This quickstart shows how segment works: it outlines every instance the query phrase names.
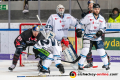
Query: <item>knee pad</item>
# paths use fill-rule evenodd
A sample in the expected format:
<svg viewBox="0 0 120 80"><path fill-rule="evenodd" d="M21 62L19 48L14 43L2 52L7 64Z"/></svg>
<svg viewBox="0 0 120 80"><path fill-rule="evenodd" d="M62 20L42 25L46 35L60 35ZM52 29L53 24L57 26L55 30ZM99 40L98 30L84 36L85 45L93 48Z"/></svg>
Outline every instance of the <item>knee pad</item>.
<svg viewBox="0 0 120 80"><path fill-rule="evenodd" d="M49 60L54 61L53 56L53 54L51 54L45 59Z"/></svg>
<svg viewBox="0 0 120 80"><path fill-rule="evenodd" d="M59 55L53 55L55 63L56 64L60 64L61 62L61 56Z"/></svg>
<svg viewBox="0 0 120 80"><path fill-rule="evenodd" d="M18 55L22 54L23 49L21 48L16 48L15 54Z"/></svg>
<svg viewBox="0 0 120 80"><path fill-rule="evenodd" d="M106 57L108 55L106 54L104 49L97 49L97 51L101 57L102 58Z"/></svg>
<svg viewBox="0 0 120 80"><path fill-rule="evenodd" d="M85 58L89 51L89 48L83 48L81 52L83 54L80 54L82 58L83 56Z"/></svg>

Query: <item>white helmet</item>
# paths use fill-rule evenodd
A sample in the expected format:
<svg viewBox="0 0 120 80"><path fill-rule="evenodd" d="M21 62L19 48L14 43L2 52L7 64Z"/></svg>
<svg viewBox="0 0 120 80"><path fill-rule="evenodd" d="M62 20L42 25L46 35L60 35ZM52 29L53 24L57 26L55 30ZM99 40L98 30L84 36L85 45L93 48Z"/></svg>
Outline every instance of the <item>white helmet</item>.
<svg viewBox="0 0 120 80"><path fill-rule="evenodd" d="M63 5L59 4L56 9L56 12L60 14L61 15L63 15L65 10L65 7ZM59 11L60 8L64 8L64 11L60 12L62 11Z"/></svg>

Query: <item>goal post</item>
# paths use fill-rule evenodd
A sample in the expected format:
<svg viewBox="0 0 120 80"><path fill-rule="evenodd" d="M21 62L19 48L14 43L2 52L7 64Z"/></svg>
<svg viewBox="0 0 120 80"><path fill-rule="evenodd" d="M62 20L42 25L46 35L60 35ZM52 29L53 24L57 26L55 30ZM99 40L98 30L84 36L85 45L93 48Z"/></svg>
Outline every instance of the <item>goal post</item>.
<svg viewBox="0 0 120 80"><path fill-rule="evenodd" d="M20 35L23 31L33 27L35 25L42 25L39 23L21 23L19 26L19 33ZM76 53L78 52L77 49L78 51L77 46L78 42L77 44L77 38L75 30L76 30L76 27L73 31L75 35L74 34L75 40L75 47ZM20 56L20 65L21 67L24 66L22 57L22 53ZM43 26L47 25L45 24L47 23L42 23ZM23 54L27 54L27 52L22 52Z"/></svg>

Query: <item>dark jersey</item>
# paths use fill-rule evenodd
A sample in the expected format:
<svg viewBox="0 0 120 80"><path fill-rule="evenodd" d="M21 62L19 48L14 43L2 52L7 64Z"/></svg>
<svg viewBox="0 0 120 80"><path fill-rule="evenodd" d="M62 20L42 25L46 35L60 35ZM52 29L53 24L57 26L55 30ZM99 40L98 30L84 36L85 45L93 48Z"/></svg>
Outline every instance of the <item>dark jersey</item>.
<svg viewBox="0 0 120 80"><path fill-rule="evenodd" d="M35 42L41 40L41 39L45 39L45 38L41 32L36 36L38 37L34 37L32 33L32 29L29 29L23 32L15 39L14 43L16 47L20 45L32 46L36 43L32 43L30 42ZM29 42L31 43L28 43Z"/></svg>

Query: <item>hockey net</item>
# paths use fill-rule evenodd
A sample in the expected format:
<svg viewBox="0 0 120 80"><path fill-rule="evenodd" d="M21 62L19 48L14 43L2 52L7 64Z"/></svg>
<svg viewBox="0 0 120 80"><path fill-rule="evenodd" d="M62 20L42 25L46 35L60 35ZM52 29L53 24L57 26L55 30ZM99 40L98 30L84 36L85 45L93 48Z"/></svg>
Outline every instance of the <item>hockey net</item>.
<svg viewBox="0 0 120 80"><path fill-rule="evenodd" d="M31 46L29 47L27 47L25 51L24 50L20 56L20 66L34 66L35 64L35 67L38 63L39 59L35 59L35 58L34 54L32 50L33 50L33 47ZM41 24L37 23L21 23L19 27L19 34L20 34L24 31L28 29L33 27L35 25L41 25ZM78 46L77 45L78 43L82 44L79 40L79 42L76 40L78 40L76 36L74 38L75 40L73 44L76 44L74 46L77 53L78 49L77 51ZM45 24L47 23L42 23L42 25L43 26L47 25ZM73 30L72 32L76 35L75 31ZM60 56L63 58L65 57ZM42 29L41 27L40 29ZM64 64L66 64L65 62ZM42 32L42 31L41 30L41 32ZM44 35L44 34L43 33L43 35Z"/></svg>

